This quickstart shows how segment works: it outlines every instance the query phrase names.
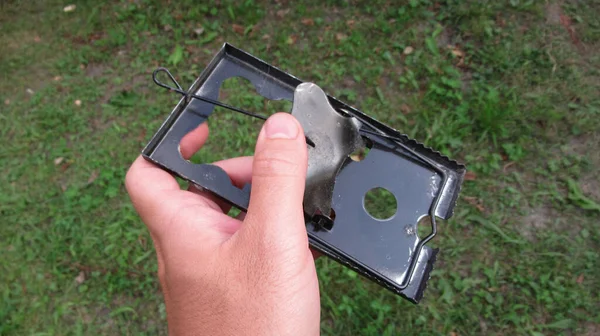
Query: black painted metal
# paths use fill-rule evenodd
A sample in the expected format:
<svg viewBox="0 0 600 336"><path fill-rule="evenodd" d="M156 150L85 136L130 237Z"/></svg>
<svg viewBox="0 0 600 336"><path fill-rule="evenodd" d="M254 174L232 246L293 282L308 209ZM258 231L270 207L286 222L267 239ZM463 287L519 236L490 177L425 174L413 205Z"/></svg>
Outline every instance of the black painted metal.
<svg viewBox="0 0 600 336"><path fill-rule="evenodd" d="M335 224L326 230L316 222L322 220L307 215L307 228L310 244L323 253L415 303L421 299L437 252L425 245L436 233L436 217L446 219L451 216L465 171L465 167L432 150L328 95L329 104L337 111L342 111L360 121L360 133L375 145L360 163L348 159L344 162L335 180L331 205L335 212ZM181 157L178 147L182 137L202 123L213 113L218 97L220 87L224 80L233 77L244 77L252 83L259 94L269 99L293 101L295 89L302 81L226 43L189 90L184 92L178 84L176 92L185 95L142 152L146 159L218 196L242 210L247 210L251 186L240 189L232 185L224 170L210 164L192 164ZM384 187L395 195L398 206L396 214L387 220L377 220L370 216L364 208L364 197L367 191L375 187ZM417 224L425 216L429 216L433 232L426 237L418 237Z"/></svg>

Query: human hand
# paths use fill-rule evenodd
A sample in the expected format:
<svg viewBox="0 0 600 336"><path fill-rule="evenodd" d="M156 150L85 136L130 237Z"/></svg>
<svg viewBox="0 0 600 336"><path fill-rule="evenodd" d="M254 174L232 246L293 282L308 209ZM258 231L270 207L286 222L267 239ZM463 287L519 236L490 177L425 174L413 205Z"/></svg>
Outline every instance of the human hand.
<svg viewBox="0 0 600 336"><path fill-rule="evenodd" d="M302 128L292 115L279 113L268 118L259 135L254 157L241 157L214 163L227 172L235 185L239 187L252 181L251 197L247 215L236 218L228 217L226 204L210 194L193 188L181 190L176 180L168 173L138 156L126 175L126 186L135 207L151 233L158 259L158 274L166 305L169 333L175 335L314 335L319 333L320 309L319 288L313 257L309 248L302 207L307 165L307 150ZM208 126L204 123L182 139L180 149L182 156L187 159L202 146L208 137Z"/></svg>

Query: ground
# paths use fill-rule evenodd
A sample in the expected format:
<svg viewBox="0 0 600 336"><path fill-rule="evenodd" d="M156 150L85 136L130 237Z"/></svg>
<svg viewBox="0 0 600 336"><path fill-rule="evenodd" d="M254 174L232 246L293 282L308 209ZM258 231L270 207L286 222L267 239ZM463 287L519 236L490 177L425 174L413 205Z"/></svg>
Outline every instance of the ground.
<svg viewBox="0 0 600 336"><path fill-rule="evenodd" d="M129 202L122 182L127 168L174 106L178 98L152 85L150 75L156 66L168 66L186 87L194 80L225 40L307 81L314 81L332 94L384 122L466 164L469 171L453 219L439 224L439 235L430 243L441 250L423 302L415 306L325 258L317 262L322 298L322 334L327 335L471 334L600 335L600 184L599 180L600 150L600 4L591 2L514 0L508 1L347 1L164 1L142 0L96 2L90 1L65 2L8 0L0 3L0 132L1 136L0 249L0 335L166 334L165 310L155 275L156 266L150 237ZM258 124L224 110L211 123L211 140L193 159L202 163L251 152ZM250 110L273 112L290 106L258 98L243 82L231 81L220 99Z"/></svg>

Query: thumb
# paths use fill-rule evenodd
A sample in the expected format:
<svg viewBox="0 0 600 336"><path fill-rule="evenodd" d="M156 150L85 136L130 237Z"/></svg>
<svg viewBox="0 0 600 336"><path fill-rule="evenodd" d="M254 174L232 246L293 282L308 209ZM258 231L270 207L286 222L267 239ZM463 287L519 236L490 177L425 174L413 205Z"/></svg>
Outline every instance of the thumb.
<svg viewBox="0 0 600 336"><path fill-rule="evenodd" d="M264 243L270 246L284 242L287 248L297 244L308 247L303 208L303 199L307 168L307 145L301 125L290 113L277 113L270 117L264 124L257 141L253 163L251 196L247 215L240 233L251 242Z"/></svg>

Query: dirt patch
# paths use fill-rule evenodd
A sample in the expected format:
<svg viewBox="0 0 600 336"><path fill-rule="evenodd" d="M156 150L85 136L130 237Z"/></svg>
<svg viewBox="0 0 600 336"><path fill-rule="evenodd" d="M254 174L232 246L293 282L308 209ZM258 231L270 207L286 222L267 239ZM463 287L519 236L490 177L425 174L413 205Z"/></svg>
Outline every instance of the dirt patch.
<svg viewBox="0 0 600 336"><path fill-rule="evenodd" d="M580 179L580 183L582 192L587 196L591 198L596 202L600 202L600 183L599 178L597 173L593 173L585 176Z"/></svg>
<svg viewBox="0 0 600 336"><path fill-rule="evenodd" d="M585 324L583 336L600 336L600 324L595 323L591 322L589 322Z"/></svg>
<svg viewBox="0 0 600 336"><path fill-rule="evenodd" d="M454 40L454 34L450 28L446 27L445 27L439 35L437 36L436 41L438 47L441 48L445 48L448 46L453 44Z"/></svg>
<svg viewBox="0 0 600 336"><path fill-rule="evenodd" d="M106 67L105 65L101 64L94 63L92 64L88 64L85 69L85 73L87 77L92 77L92 78L101 76L105 73Z"/></svg>
<svg viewBox="0 0 600 336"><path fill-rule="evenodd" d="M554 24L556 25L560 24L560 23L562 11L561 7L559 3L550 3L545 6L545 12L546 22L550 24Z"/></svg>
<svg viewBox="0 0 600 336"><path fill-rule="evenodd" d="M558 214L556 210L549 206L541 206L536 208L529 210L527 215L517 224L520 228L519 232L526 238L531 241L536 240L537 233L541 231L545 230L552 226L556 220Z"/></svg>

